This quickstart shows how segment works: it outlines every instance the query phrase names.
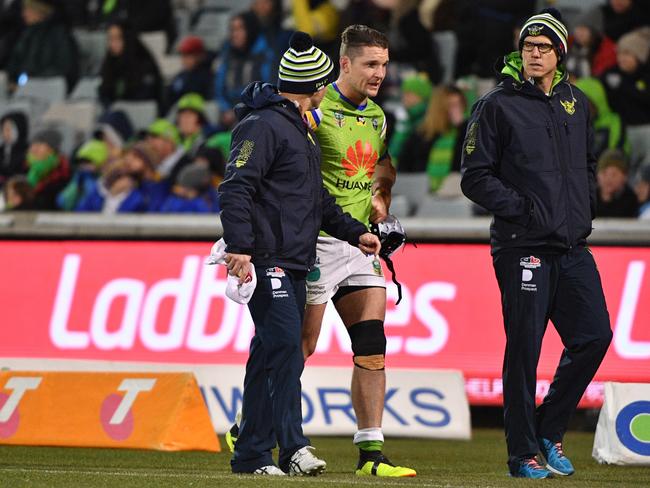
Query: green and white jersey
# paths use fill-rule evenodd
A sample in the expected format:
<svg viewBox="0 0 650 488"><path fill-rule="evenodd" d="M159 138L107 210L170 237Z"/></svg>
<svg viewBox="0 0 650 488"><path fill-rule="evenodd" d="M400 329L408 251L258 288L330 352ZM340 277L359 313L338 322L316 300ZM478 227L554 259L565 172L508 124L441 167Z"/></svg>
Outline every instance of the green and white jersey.
<svg viewBox="0 0 650 488"><path fill-rule="evenodd" d="M308 123L317 136L321 147L321 169L324 185L343 210L364 224L368 224L371 210L371 196L372 178L377 162L386 156L386 119L383 110L370 99L365 105L358 106L341 94L334 82L326 87L326 93L318 109L310 111L305 114Z"/></svg>

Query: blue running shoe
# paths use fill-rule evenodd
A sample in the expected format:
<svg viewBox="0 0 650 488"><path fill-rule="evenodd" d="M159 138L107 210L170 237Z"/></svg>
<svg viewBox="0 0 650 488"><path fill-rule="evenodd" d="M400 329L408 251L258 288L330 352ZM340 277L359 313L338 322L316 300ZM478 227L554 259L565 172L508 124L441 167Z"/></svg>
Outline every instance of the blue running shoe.
<svg viewBox="0 0 650 488"><path fill-rule="evenodd" d="M563 476L568 476L573 474L575 470L571 462L564 454L561 442L554 443L547 439L541 438L539 441L539 446L542 454L546 462L546 468L553 473Z"/></svg>
<svg viewBox="0 0 650 488"><path fill-rule="evenodd" d="M532 458L522 459L514 472L511 468L510 476L520 478L541 479L552 477L552 473L540 465L534 457Z"/></svg>

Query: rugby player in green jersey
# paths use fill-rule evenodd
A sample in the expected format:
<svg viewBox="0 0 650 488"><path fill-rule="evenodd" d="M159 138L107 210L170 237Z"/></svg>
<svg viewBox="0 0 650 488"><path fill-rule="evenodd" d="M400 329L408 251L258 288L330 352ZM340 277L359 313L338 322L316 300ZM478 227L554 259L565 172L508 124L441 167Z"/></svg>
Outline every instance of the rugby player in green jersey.
<svg viewBox="0 0 650 488"><path fill-rule="evenodd" d="M328 86L320 107L305 114L321 145L321 170L325 187L344 210L361 222L379 222L387 217L395 174L387 149L385 113L371 98L376 96L385 77L389 57L387 36L364 25L352 25L343 30L341 42L339 79ZM353 442L359 448L360 456L356 474L395 477L411 477L417 475L413 469L393 465L382 453L384 439L381 427L385 393L385 364L386 340L383 326L386 307L385 279L377 256L368 256L344 242L321 232L317 246L317 261L307 278L307 305L303 327L303 352L307 359L315 350L327 302L332 301L350 336L354 362L351 391L358 429Z"/></svg>
<svg viewBox="0 0 650 488"><path fill-rule="evenodd" d="M388 216L395 171L387 151L385 114L373 100L385 77L389 58L387 37L378 31L363 25L351 25L342 34L340 56L340 75L336 82L328 85L319 109L306 112L304 117L318 137L321 148L321 169L324 185L344 210L361 222L380 222ZM358 428L353 440L360 453L356 474L361 476L416 477L415 469L393 465L382 452L384 439L381 427L385 394L385 378L384 361L386 349L386 339L383 326L386 307L385 280L378 257L366 255L347 243L322 233L318 238L316 263L307 277L307 304L303 326L303 352L306 360L315 350L327 303L331 299L350 335L353 353L353 368L351 392ZM225 436L231 451L239 430L236 423Z"/></svg>

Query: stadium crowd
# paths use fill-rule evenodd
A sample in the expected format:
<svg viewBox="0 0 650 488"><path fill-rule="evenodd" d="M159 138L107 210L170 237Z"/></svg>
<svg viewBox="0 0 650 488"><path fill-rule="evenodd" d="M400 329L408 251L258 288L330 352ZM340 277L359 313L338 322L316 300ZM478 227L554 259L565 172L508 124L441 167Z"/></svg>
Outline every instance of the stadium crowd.
<svg viewBox="0 0 650 488"><path fill-rule="evenodd" d="M394 191L393 212L398 216L470 216L484 213L461 195L459 181L461 148L472 103L498 83L496 66L505 54L516 49L518 32L526 18L549 3L562 11L570 31L570 46L566 65L572 80L590 100L595 137L594 148L598 161L598 217L650 218L650 2L635 0L543 1L449 0L0 0L0 206L4 211L49 210L115 213L123 212L200 213L220 212L217 189L222 179L230 145L230 131L236 121L233 109L243 88L254 80L271 81L293 30L307 31L334 59L338 59L338 36L346 25L362 23L386 33L390 40L390 70L378 98L389 118L389 150L399 173Z"/></svg>

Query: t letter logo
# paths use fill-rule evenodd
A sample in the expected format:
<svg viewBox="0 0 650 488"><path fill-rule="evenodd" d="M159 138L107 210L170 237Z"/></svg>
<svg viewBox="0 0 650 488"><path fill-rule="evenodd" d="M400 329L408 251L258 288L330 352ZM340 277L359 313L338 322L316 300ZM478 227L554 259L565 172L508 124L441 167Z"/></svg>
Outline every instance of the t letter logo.
<svg viewBox="0 0 650 488"><path fill-rule="evenodd" d="M4 423L8 421L17 408L20 401L27 390L32 390L37 389L41 382L42 378L40 377L12 377L7 382L4 388L9 390L13 390L10 396L9 396L0 410L0 423Z"/></svg>

